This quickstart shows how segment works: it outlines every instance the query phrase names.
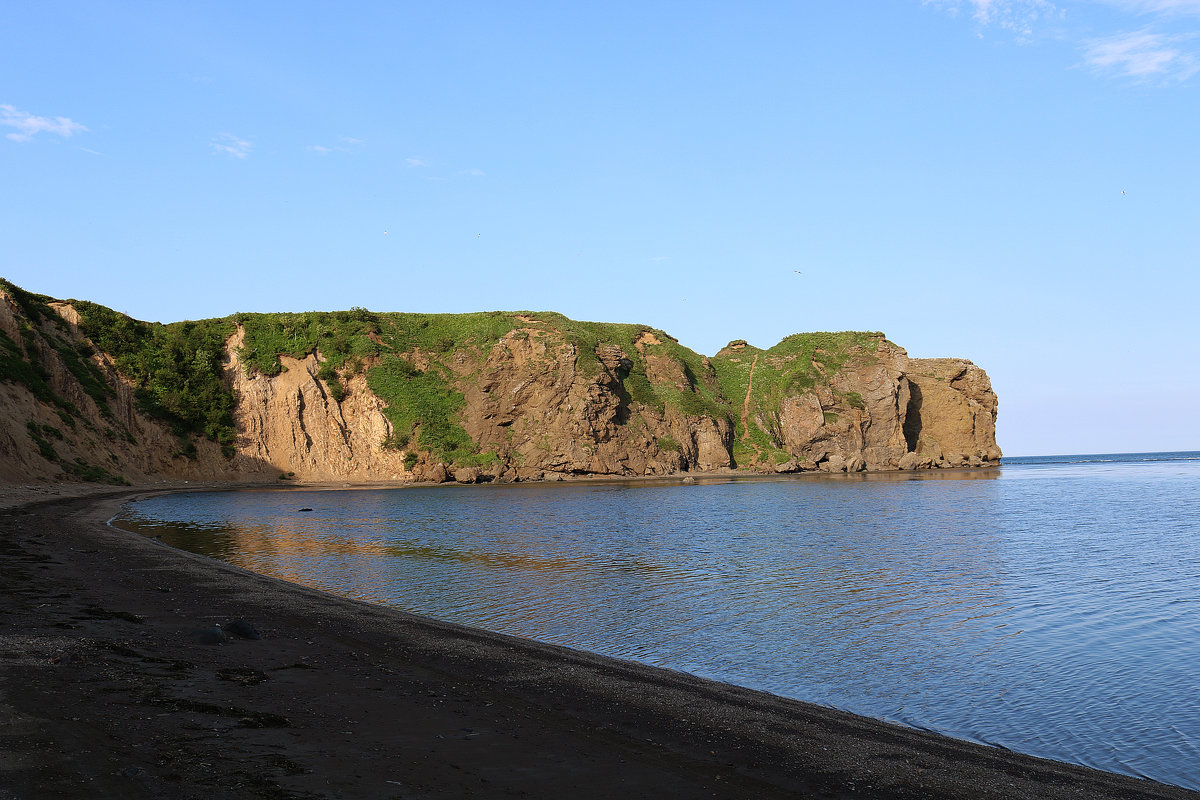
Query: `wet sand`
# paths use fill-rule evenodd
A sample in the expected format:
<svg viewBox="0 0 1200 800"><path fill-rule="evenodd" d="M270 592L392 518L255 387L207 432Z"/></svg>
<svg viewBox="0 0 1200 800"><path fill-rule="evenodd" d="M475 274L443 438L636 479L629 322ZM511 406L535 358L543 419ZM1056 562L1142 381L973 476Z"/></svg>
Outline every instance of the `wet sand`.
<svg viewBox="0 0 1200 800"><path fill-rule="evenodd" d="M987 748L687 675L441 622L328 595L180 551L104 524L123 502L147 491L127 490L74 497L62 496L0 511L0 800L12 798L643 798L1200 798L1200 793ZM250 622L262 636L207 643L236 618ZM29 492L7 494L9 504L29 499Z"/></svg>

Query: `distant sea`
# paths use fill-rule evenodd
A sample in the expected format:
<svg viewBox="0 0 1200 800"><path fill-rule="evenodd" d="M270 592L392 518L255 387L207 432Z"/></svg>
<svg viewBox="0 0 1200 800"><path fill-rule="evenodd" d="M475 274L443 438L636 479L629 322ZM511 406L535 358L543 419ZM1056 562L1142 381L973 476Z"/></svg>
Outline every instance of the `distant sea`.
<svg viewBox="0 0 1200 800"><path fill-rule="evenodd" d="M1200 790L1200 451L1005 458L1001 467L981 470L791 476L765 479L699 478L695 486L656 481L440 487L350 491L264 490L162 496L129 505L116 524L247 568L369 602L687 672L1013 750Z"/></svg>

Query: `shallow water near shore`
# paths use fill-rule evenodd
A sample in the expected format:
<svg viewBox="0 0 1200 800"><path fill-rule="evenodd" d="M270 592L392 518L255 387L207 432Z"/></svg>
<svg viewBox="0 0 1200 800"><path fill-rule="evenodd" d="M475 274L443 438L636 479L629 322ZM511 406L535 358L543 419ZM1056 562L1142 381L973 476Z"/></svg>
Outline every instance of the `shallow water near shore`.
<svg viewBox="0 0 1200 800"><path fill-rule="evenodd" d="M179 547L343 595L445 619L662 666L1015 750L1200 790L1200 507L1200 452L1007 459L1001 468L974 471L782 478L769 480L699 479L696 485L644 482L317 491L299 489L201 493L158 497L129 505L117 523Z"/></svg>

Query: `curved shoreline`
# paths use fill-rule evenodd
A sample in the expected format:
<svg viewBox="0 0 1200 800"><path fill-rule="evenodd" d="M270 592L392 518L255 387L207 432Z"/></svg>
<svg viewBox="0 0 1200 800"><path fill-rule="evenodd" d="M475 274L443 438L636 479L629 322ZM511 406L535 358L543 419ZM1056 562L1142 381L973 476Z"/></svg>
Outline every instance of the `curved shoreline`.
<svg viewBox="0 0 1200 800"><path fill-rule="evenodd" d="M444 622L338 597L181 551L105 524L124 502L158 492L232 487L177 484L55 500L0 511L0 721L0 785L12 786L16 797L402 797L580 796L976 798L1200 798L1200 793L978 745L680 673ZM210 646L190 634L241 617L262 630L263 638Z"/></svg>

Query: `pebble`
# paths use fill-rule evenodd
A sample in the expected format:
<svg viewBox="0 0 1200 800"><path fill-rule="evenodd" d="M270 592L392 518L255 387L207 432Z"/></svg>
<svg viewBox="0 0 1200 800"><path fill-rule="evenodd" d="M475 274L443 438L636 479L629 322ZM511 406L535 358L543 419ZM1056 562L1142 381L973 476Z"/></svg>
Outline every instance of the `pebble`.
<svg viewBox="0 0 1200 800"><path fill-rule="evenodd" d="M256 640L260 639L261 635L257 628L243 619L239 618L225 625L223 629L241 638Z"/></svg>

